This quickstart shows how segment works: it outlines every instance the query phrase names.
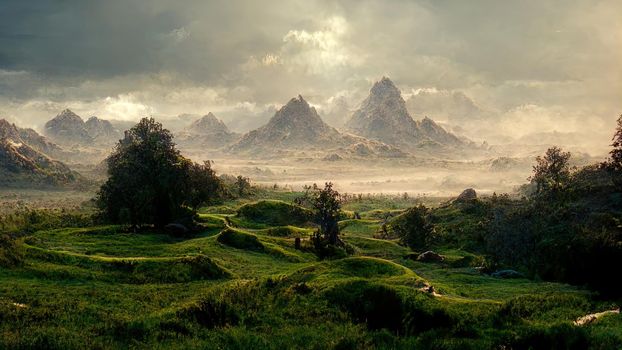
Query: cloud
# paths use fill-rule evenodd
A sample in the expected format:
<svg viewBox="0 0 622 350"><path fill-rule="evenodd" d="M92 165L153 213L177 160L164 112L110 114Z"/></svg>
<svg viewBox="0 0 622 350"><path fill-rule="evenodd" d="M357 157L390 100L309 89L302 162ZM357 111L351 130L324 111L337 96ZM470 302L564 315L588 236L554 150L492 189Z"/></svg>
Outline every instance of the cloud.
<svg viewBox="0 0 622 350"><path fill-rule="evenodd" d="M0 114L32 125L44 122L63 108L74 106L85 114L112 115L129 120L147 112L163 118L185 113L200 114L215 110L242 130L264 121L270 110L300 93L330 119L340 124L344 113L358 105L376 79L388 74L406 94L426 93L432 99L451 101L463 94L478 107L492 112L490 118L500 122L511 117L519 119L532 115L568 120L571 126L580 115L594 121L593 127L607 127L622 109L622 24L617 17L622 11L622 2L614 0L538 1L506 2L483 0L460 2L417 0L346 0L278 1L266 3L249 0L218 2L190 0L182 4L166 0L114 0L97 2L44 0L3 2L0 6ZM416 110L420 114L453 114L459 107L446 108L437 101Z"/></svg>
<svg viewBox="0 0 622 350"><path fill-rule="evenodd" d="M166 35L176 43L180 43L189 38L190 36L190 32L185 28L187 27L182 27L174 29Z"/></svg>
<svg viewBox="0 0 622 350"><path fill-rule="evenodd" d="M131 121L146 117L154 114L154 108L139 102L138 102L134 96L130 94L122 95L114 97L106 97L103 102L103 106L100 107L102 114L111 119Z"/></svg>

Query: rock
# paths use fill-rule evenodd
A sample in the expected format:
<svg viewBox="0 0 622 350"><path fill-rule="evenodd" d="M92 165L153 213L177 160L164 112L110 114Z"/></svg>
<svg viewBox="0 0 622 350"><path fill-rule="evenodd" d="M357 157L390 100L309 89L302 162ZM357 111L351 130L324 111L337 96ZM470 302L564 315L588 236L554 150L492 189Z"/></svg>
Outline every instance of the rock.
<svg viewBox="0 0 622 350"><path fill-rule="evenodd" d="M432 251L427 251L417 256L417 261L424 262L440 262L444 261L444 257L441 255Z"/></svg>
<svg viewBox="0 0 622 350"><path fill-rule="evenodd" d="M466 188L455 200L455 202L469 202L474 200L477 199L477 195L476 191L472 188Z"/></svg>
<svg viewBox="0 0 622 350"><path fill-rule="evenodd" d="M507 270L500 270L495 272L491 274L492 277L504 279L523 278L525 278L523 274L517 271L509 269L505 269Z"/></svg>
<svg viewBox="0 0 622 350"><path fill-rule="evenodd" d="M168 224L164 227L167 232L172 235L179 236L185 235L189 232L188 228L182 224L176 223L171 223L169 224Z"/></svg>
<svg viewBox="0 0 622 350"><path fill-rule="evenodd" d="M341 156L335 153L331 153L333 154L328 155L323 158L326 161L339 161L343 159Z"/></svg>

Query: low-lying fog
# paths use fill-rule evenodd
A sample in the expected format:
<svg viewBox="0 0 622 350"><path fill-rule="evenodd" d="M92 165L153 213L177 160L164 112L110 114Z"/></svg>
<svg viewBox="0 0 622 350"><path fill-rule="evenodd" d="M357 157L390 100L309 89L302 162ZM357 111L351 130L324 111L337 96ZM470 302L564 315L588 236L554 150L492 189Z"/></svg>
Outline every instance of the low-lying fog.
<svg viewBox="0 0 622 350"><path fill-rule="evenodd" d="M500 193L511 192L525 182L531 171L530 166L504 171L492 171L487 163L453 162L440 162L431 165L413 160L371 160L364 162L343 161L333 162L312 159L282 160L248 160L214 159L214 167L219 173L242 174L251 178L254 183L270 186L276 184L280 187L288 187L299 189L306 185L328 181L332 181L340 191L352 193L393 194L407 193L411 196L451 196L459 194L463 189L470 187L476 188L480 193Z"/></svg>

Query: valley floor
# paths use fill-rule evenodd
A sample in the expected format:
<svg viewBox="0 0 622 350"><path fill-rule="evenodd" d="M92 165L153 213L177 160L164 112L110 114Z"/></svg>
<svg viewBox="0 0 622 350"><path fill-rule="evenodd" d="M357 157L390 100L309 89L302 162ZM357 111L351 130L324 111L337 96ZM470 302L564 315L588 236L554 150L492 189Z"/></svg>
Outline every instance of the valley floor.
<svg viewBox="0 0 622 350"><path fill-rule="evenodd" d="M378 212L405 208L408 203L393 205L371 199L366 203L346 205L345 209L359 211L361 218L340 221L343 238L355 251L355 255L340 259L320 261L310 252L293 248L295 237L307 237L313 229L303 226L275 226L235 216L240 200L202 209L200 216L204 230L194 237L178 237L152 232L128 233L116 226L58 229L35 232L24 237L26 262L23 266L9 269L0 268L0 349L42 348L52 349L109 348L186 348L243 349L262 348L285 349L436 348L444 349L467 348L591 348L612 349L622 345L622 317L618 314L608 314L591 323L575 326L574 321L585 315L612 309L616 305L596 298L591 292L564 284L518 279L498 279L480 273L473 267L463 263L472 253L458 249L440 250L447 260L440 263L422 263L409 258L410 251L395 241L375 238L382 222L378 218ZM288 201L290 194L279 194L274 197Z"/></svg>

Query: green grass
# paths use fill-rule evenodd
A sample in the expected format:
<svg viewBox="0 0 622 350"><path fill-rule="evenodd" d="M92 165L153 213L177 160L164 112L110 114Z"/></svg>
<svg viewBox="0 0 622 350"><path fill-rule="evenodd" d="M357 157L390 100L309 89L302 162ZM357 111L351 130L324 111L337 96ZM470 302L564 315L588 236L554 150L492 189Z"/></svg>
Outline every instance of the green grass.
<svg viewBox="0 0 622 350"><path fill-rule="evenodd" d="M127 233L117 226L41 230L23 237L25 261L21 266L0 269L0 348L15 349L40 348L56 349L109 348L158 349L250 349L320 349L473 348L477 349L522 347L535 344L541 347L617 348L622 342L622 318L618 315L608 316L580 328L572 324L573 320L586 314L614 308L616 303L598 299L589 291L563 284L522 279L497 279L481 274L473 267L459 263L464 256L478 259L477 253L459 246L439 250L447 259L441 263L421 263L408 258L410 250L394 241L374 238L384 219L379 213L398 210L414 201L404 199L390 206L385 198L362 199L358 204L347 204L348 210L366 212L361 220L348 219L340 222L343 240L356 251L354 255L341 259L319 261L311 251L294 249L294 238L301 238L305 247L314 228L298 218L287 219L293 192L275 192L273 199L265 192L252 202L242 198L220 206L202 209L198 219L205 228L194 236L181 238L159 233ZM441 208L436 219L444 230L456 230L472 224L464 213ZM431 285L439 295L434 296L420 289ZM244 204L253 209L237 216ZM283 201L256 202L258 198Z"/></svg>

